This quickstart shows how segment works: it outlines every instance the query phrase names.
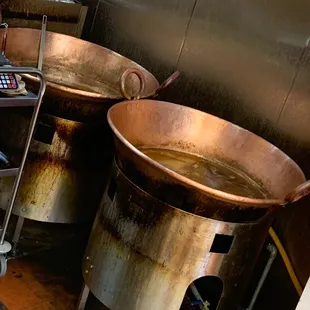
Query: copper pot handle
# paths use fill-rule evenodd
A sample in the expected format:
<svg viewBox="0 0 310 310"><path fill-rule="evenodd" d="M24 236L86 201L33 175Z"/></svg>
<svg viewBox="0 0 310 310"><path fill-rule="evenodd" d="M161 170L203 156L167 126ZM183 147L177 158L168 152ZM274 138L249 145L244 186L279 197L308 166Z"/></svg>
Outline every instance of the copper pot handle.
<svg viewBox="0 0 310 310"><path fill-rule="evenodd" d="M165 80L158 88L159 89L157 89L155 94L157 95L159 91L163 89L168 87L169 86L179 77L180 73L179 71L175 71L172 75Z"/></svg>
<svg viewBox="0 0 310 310"><path fill-rule="evenodd" d="M285 197L285 202L288 203L293 203L298 201L306 196L310 194L310 180L309 180L298 186L291 192Z"/></svg>
<svg viewBox="0 0 310 310"><path fill-rule="evenodd" d="M146 82L145 77L141 71L137 69L133 68L131 69L127 69L122 75L120 81L120 91L123 97L129 100L136 99L140 99L140 98L143 94L145 88ZM134 74L139 78L140 86L139 84L140 87L137 93L133 97L127 92L126 87L126 82L127 78L130 74Z"/></svg>

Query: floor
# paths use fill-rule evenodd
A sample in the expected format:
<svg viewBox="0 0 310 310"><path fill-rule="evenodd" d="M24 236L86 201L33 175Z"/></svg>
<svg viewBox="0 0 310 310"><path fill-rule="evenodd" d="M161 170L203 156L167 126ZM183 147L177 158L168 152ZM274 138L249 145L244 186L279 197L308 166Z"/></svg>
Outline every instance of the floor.
<svg viewBox="0 0 310 310"><path fill-rule="evenodd" d="M63 225L59 226L57 224L51 225L26 220L23 229L17 254L18 258L8 260L8 270L6 276L0 279L0 300L8 310L75 310L82 283L80 267L85 245L87 243L89 227L80 226L76 227ZM18 219L12 219L12 227L9 227L9 232L8 241L13 232L14 222Z"/></svg>
<svg viewBox="0 0 310 310"><path fill-rule="evenodd" d="M77 303L82 283L80 268L82 256L80 251L76 252L68 247L50 250L8 261L8 270L6 276L0 279L0 300L7 309L3 309L0 304L0 310L76 310ZM291 310L295 309L298 301L298 297L285 271L281 258L278 256L275 261L270 273L256 303L254 310L270 310L274 309ZM85 310L107 310L94 297L90 296L87 304ZM182 309L192 309L196 307L188 306L184 302ZM262 274L258 269L258 277ZM73 249L77 247L72 244ZM253 292L247 296L251 297Z"/></svg>
<svg viewBox="0 0 310 310"><path fill-rule="evenodd" d="M6 276L0 279L0 300L6 308L2 309L0 304L0 310L76 310L79 295L82 284L82 280L79 275L78 264L70 262L70 256L64 257L59 256L56 254L61 253L61 249L51 251L51 250L22 258L14 259L8 261L8 270ZM90 294L85 310L109 310L105 307Z"/></svg>
<svg viewBox="0 0 310 310"><path fill-rule="evenodd" d="M80 283L80 279L71 275L69 270L60 270L50 265L45 265L46 259L38 260L37 256L13 260L8 260L8 270L6 276L0 279L0 301L6 306L8 310L72 310L76 308L76 304L79 293Z"/></svg>
<svg viewBox="0 0 310 310"><path fill-rule="evenodd" d="M11 260L8 261L8 270L5 277L0 278L0 310L76 310L82 282L77 264L73 264L67 258L56 257L58 250L50 251L50 250L35 255ZM90 294L85 310L108 310L108 308L104 307L97 299ZM6 307L2 307L1 303Z"/></svg>

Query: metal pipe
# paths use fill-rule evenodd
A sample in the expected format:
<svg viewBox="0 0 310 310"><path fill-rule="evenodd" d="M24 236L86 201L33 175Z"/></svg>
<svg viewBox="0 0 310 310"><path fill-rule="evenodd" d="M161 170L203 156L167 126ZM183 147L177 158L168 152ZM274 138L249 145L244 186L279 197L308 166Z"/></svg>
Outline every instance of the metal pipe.
<svg viewBox="0 0 310 310"><path fill-rule="evenodd" d="M24 217L19 216L18 219L15 229L12 241L13 243L13 247L12 252L14 256L17 252L17 247L20 237L21 233L24 223Z"/></svg>
<svg viewBox="0 0 310 310"><path fill-rule="evenodd" d="M248 310L252 310L254 306L258 296L265 281L267 276L276 257L277 253L277 247L272 244L268 244L267 249L270 253L270 255L267 263L265 267L261 277L254 293L249 306L247 309Z"/></svg>
<svg viewBox="0 0 310 310"><path fill-rule="evenodd" d="M303 291L303 289L297 277L291 262L287 254L285 249L282 244L279 238L273 228L272 227L269 229L269 233L279 252L281 256L286 268L292 282L299 296L301 296Z"/></svg>
<svg viewBox="0 0 310 310"><path fill-rule="evenodd" d="M0 25L5 27L5 29L3 34L2 43L1 53L4 57L5 56L6 46L7 41L8 25L7 23L3 23Z"/></svg>
<svg viewBox="0 0 310 310"><path fill-rule="evenodd" d="M42 70L43 64L44 50L45 44L46 32L47 20L47 16L45 15L43 15L42 23L41 34L39 50L38 67L39 70Z"/></svg>
<svg viewBox="0 0 310 310"><path fill-rule="evenodd" d="M24 151L21 162L19 170L14 183L8 207L6 211L5 216L3 223L3 227L0 240L0 245L3 245L10 218L13 208L17 194L22 175L30 145L39 111L42 101L43 96L45 92L46 86L46 82L43 74L40 70L33 68L15 68L9 67L11 68L1 68L1 73L12 73L14 70L14 73L27 74L32 74L37 75L40 79L40 86L38 96L38 100L34 110L29 129Z"/></svg>
<svg viewBox="0 0 310 310"><path fill-rule="evenodd" d="M211 305L206 301L203 300L199 292L193 282L190 286L190 288L193 294L197 300L201 301L201 304L199 306L200 309L203 310L209 310L209 307L207 306Z"/></svg>
<svg viewBox="0 0 310 310"><path fill-rule="evenodd" d="M79 298L79 300L77 305L77 309L75 310L84 310L86 305L87 301L90 291L90 290L86 284L84 284L81 291Z"/></svg>

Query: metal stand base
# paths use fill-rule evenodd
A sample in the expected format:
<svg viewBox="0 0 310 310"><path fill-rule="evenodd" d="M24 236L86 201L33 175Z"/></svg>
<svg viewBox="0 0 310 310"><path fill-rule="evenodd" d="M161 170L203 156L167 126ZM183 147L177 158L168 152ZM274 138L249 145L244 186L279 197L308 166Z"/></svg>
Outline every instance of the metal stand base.
<svg viewBox="0 0 310 310"><path fill-rule="evenodd" d="M10 243L6 241L4 241L3 244L0 244L0 278L4 277L7 271L7 254L11 251L12 247ZM1 306L1 301L0 304L0 310L2 309ZM5 309L4 307L3 309Z"/></svg>
<svg viewBox="0 0 310 310"><path fill-rule="evenodd" d="M7 271L7 260L5 255L1 254L0 257L0 278L5 276L5 275Z"/></svg>
<svg viewBox="0 0 310 310"><path fill-rule="evenodd" d="M15 229L12 241L13 245L12 253L14 257L15 256L17 252L17 248L20 237L22 230L24 222L24 218L22 217L18 217L18 220Z"/></svg>
<svg viewBox="0 0 310 310"><path fill-rule="evenodd" d="M29 128L24 150L19 167L15 169L3 169L0 171L4 176L7 175L16 176L9 200L8 201L8 205L5 214L0 235L0 277L5 275L7 267L7 253L11 250L11 246L5 239L11 216L22 176L23 171L30 146L42 100L46 87L46 82L43 73L39 70L32 68L26 68L0 67L0 73L30 74L34 74L38 76L40 80L40 88L37 96L29 93L27 96L0 97L0 107L10 107L33 106L35 107L33 111L31 122ZM21 229L23 225L23 219L19 219L17 226ZM20 233L16 228L16 234L14 234L15 239L18 241ZM3 41L5 42L7 33L7 25L4 25L6 29L4 33ZM5 43L3 45L2 54L5 55Z"/></svg>
<svg viewBox="0 0 310 310"><path fill-rule="evenodd" d="M87 285L85 284L84 284L81 291L78 303L76 310L85 310L85 308L89 295L90 291Z"/></svg>

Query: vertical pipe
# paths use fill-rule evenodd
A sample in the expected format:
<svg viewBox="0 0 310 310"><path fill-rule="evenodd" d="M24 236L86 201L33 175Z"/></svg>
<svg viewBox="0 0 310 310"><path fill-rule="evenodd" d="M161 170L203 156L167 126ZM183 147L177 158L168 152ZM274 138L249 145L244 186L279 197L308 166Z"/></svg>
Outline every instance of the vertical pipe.
<svg viewBox="0 0 310 310"><path fill-rule="evenodd" d="M299 296L301 296L303 291L303 289L297 277L293 267L287 254L279 238L273 228L272 227L269 229L269 233L279 252L281 256L292 282Z"/></svg>
<svg viewBox="0 0 310 310"><path fill-rule="evenodd" d="M38 69L42 71L43 63L44 50L45 44L46 32L47 20L47 16L45 15L43 15L42 24L41 36L40 41L39 52L38 65Z"/></svg>
<svg viewBox="0 0 310 310"><path fill-rule="evenodd" d="M6 48L7 38L8 28L8 24L4 23L1 23L1 26L4 26L5 28L2 39L2 42L1 53L4 57L5 55Z"/></svg>
<svg viewBox="0 0 310 310"><path fill-rule="evenodd" d="M198 307L202 310L209 310L208 305L209 307L209 303L208 302L203 300L199 292L193 282L190 286L190 288L192 292L196 299L202 302L202 304Z"/></svg>
<svg viewBox="0 0 310 310"><path fill-rule="evenodd" d="M21 233L24 223L24 217L19 216L18 219L15 229L12 241L13 243L13 249L12 251L14 255L16 254L17 250L17 245L19 241Z"/></svg>
<svg viewBox="0 0 310 310"><path fill-rule="evenodd" d="M87 285L85 283L83 286L80 294L78 303L77 308L76 310L84 310L87 302L90 291Z"/></svg>
<svg viewBox="0 0 310 310"><path fill-rule="evenodd" d="M267 263L265 267L262 275L257 286L252 298L249 307L246 309L248 310L252 310L263 285L270 270L275 258L276 258L277 252L277 248L272 244L268 244L267 249L269 251L270 255Z"/></svg>

